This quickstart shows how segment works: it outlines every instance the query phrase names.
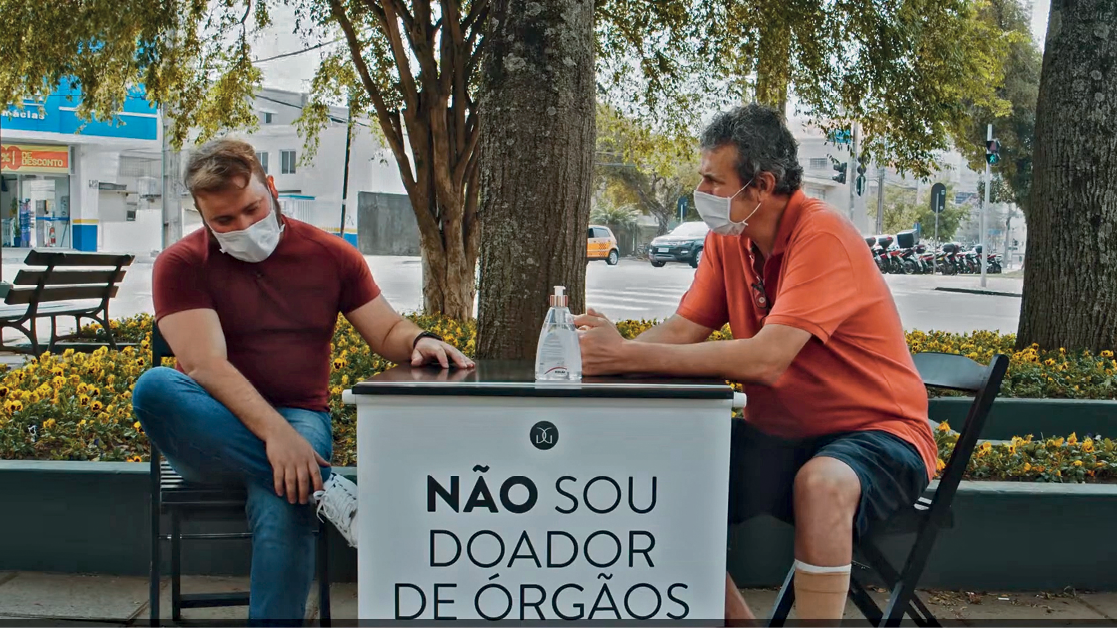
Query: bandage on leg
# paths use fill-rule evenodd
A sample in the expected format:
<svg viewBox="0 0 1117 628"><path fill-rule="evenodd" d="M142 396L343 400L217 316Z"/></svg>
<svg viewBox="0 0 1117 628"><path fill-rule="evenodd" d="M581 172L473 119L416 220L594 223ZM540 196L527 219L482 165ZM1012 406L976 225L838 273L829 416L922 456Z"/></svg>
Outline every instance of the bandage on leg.
<svg viewBox="0 0 1117 628"><path fill-rule="evenodd" d="M843 617L849 588L851 565L832 567L821 567L795 561L795 576L794 580L796 616L801 620L839 620Z"/></svg>

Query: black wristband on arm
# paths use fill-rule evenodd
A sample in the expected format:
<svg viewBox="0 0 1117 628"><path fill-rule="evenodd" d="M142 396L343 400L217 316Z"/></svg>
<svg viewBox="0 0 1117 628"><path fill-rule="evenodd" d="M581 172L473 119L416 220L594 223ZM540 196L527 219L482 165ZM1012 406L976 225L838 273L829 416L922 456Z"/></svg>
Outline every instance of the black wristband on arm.
<svg viewBox="0 0 1117 628"><path fill-rule="evenodd" d="M443 341L443 338L436 334L432 332L423 330L419 335L417 335L413 343L413 350L417 347L417 343L423 338L427 337L435 339L439 341Z"/></svg>

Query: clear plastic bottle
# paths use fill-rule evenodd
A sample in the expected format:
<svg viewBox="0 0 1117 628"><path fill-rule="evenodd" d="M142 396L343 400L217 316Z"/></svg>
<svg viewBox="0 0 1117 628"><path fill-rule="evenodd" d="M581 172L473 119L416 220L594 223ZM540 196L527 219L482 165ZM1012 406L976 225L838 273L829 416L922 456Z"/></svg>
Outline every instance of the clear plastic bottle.
<svg viewBox="0 0 1117 628"><path fill-rule="evenodd" d="M554 293L550 298L550 308L543 323L537 348L536 363L536 380L545 381L581 381L582 375L581 354L578 334L573 317L568 308L568 299L563 286L555 286Z"/></svg>

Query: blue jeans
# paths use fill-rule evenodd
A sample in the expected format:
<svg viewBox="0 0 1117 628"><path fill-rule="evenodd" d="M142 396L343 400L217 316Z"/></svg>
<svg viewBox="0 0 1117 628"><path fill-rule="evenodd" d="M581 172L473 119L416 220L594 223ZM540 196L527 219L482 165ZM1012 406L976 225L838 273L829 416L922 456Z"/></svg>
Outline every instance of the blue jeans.
<svg viewBox="0 0 1117 628"><path fill-rule="evenodd" d="M188 481L236 482L247 486L246 513L252 540L249 619L298 624L303 621L308 595L314 579L316 518L313 504L292 504L275 493L272 467L267 457L265 443L255 435L225 406L187 375L171 368L155 367L140 376L133 390L133 409L149 439L157 445L172 467ZM326 461L331 460L333 444L330 413L294 408L277 408L278 412L299 432ZM329 467L322 467L323 482L329 477Z"/></svg>

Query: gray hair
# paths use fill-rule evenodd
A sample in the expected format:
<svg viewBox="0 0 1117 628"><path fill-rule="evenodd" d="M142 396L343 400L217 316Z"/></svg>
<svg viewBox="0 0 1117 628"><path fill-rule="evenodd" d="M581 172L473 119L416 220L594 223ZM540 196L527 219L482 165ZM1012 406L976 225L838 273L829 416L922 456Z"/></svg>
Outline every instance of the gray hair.
<svg viewBox="0 0 1117 628"><path fill-rule="evenodd" d="M760 104L753 103L718 114L703 132L700 138L700 145L703 150L711 150L726 145L733 145L737 150L737 171L742 183L746 184L762 171L773 175L776 181L775 193L790 194L801 187L803 170L798 160L797 151L798 144L776 110Z"/></svg>

